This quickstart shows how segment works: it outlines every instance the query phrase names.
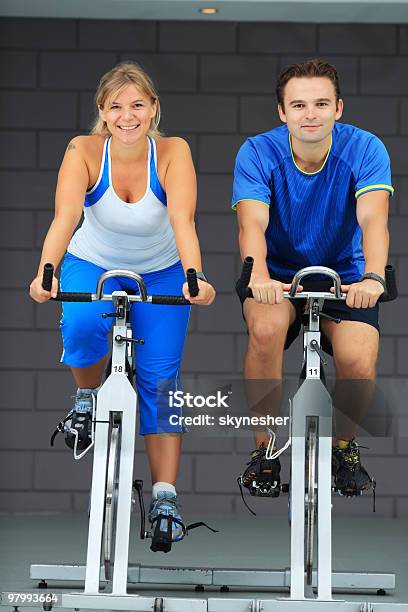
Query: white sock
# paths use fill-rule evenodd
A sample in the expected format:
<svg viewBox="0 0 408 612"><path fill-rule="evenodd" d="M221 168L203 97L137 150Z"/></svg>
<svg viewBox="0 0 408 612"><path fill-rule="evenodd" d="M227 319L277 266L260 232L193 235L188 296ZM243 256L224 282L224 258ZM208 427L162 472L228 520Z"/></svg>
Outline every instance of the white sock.
<svg viewBox="0 0 408 612"><path fill-rule="evenodd" d="M83 391L88 391L92 392L94 395L98 395L97 394L100 389L102 385L97 386L99 387L93 388L77 388L77 393Z"/></svg>
<svg viewBox="0 0 408 612"><path fill-rule="evenodd" d="M158 493L163 491L172 493L175 495L177 495L175 487L171 484L166 482L160 482L160 481L153 484L152 493L152 497L153 499L157 499Z"/></svg>

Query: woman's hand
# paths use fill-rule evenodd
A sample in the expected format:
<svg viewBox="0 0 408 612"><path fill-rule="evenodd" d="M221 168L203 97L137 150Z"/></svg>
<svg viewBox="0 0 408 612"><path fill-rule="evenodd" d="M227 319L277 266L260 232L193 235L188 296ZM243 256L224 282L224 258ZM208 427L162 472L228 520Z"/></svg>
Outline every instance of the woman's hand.
<svg viewBox="0 0 408 612"><path fill-rule="evenodd" d="M214 289L211 284L200 279L197 280L199 291L198 295L195 297L190 296L187 282L184 283L182 290L184 297L188 300L193 304L202 305L208 306L214 301L216 293Z"/></svg>
<svg viewBox="0 0 408 612"><path fill-rule="evenodd" d="M39 303L43 303L47 301L53 297L54 299L57 295L58 289L58 279L54 276L53 278L51 291L47 291L43 289L42 284L43 280L42 276L37 276L32 282L30 286L29 291L31 298L35 301Z"/></svg>

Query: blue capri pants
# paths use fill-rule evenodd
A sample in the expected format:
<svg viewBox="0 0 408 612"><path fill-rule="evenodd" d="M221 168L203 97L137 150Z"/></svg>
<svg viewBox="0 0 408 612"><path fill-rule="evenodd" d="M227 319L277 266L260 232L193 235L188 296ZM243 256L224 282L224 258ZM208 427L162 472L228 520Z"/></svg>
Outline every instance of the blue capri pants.
<svg viewBox="0 0 408 612"><path fill-rule="evenodd" d="M144 345L135 345L136 384L139 400L140 422L140 435L180 431L179 427L170 425L167 417L169 410L163 401L163 389L179 389L180 367L191 308L187 306L170 306L133 302L131 306L130 315L133 337L145 339ZM63 344L63 353L60 361L69 366L81 368L93 365L109 353L108 336L113 324L113 318L102 318L102 313L113 311L113 304L107 300L88 303L64 302L62 308L61 329ZM98 277L107 270L66 252L61 269L60 280L60 290L66 292L95 292ZM181 289L186 278L180 261L166 269L141 275L146 285L148 294L182 295ZM118 290L137 289L136 283L131 279L121 277L107 280L104 286L105 294Z"/></svg>

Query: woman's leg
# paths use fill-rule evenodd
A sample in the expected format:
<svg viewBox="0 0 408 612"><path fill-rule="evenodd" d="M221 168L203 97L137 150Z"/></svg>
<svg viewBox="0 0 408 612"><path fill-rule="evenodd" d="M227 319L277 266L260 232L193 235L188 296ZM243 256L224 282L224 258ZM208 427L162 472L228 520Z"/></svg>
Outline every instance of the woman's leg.
<svg viewBox="0 0 408 612"><path fill-rule="evenodd" d="M78 388L94 389L100 386L104 369L107 359L107 354L96 363L90 366L81 368L71 367L71 370L75 379Z"/></svg>
<svg viewBox="0 0 408 612"><path fill-rule="evenodd" d="M102 319L102 312L112 312L113 308L111 302L98 302L86 303L64 302L62 306L62 316L60 325L63 342L63 351L61 362L70 366L77 384L78 388L94 389L100 385L108 351L108 335L112 325L112 318ZM60 282L61 291L72 292L94 292L98 278L105 270L91 263L66 253L61 269ZM116 281L109 280L105 286L106 293L120 288Z"/></svg>
<svg viewBox="0 0 408 612"><path fill-rule="evenodd" d="M91 442L91 421L97 388L101 382L103 369L108 351L108 334L112 324L112 318L105 319L101 316L103 312L112 311L112 304L108 302L63 302L62 308L63 312L60 324L63 342L63 354L60 360L71 368L78 387L73 408L70 413L65 434L65 443L76 452L85 450ZM89 262L80 259L70 254L66 254L61 268L60 281L61 292L94 292L98 278L105 270ZM110 291L118 287L117 283L110 286Z"/></svg>
<svg viewBox="0 0 408 612"><path fill-rule="evenodd" d="M159 482L164 482L175 485L179 468L182 441L181 434L175 434L170 433L166 434L146 434L144 438L151 471L152 484Z"/></svg>
<svg viewBox="0 0 408 612"><path fill-rule="evenodd" d="M169 409L168 392L179 389L179 380L180 366L189 318L190 306L169 306L138 303L132 307L133 336L145 339L145 344L136 346L136 383L139 396L140 420L140 433L144 435L152 476L152 483L158 482L175 483L179 466L181 443L181 426L170 425L169 418L174 410ZM149 294L180 295L182 285L185 279L181 264L176 265L158 272L144 275Z"/></svg>

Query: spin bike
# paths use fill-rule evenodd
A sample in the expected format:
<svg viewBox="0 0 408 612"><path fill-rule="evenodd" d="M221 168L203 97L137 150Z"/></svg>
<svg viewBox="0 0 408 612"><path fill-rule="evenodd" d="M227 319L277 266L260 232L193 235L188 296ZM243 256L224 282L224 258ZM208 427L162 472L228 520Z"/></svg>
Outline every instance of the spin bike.
<svg viewBox="0 0 408 612"><path fill-rule="evenodd" d="M333 588L350 589L374 589L378 594L385 595L385 590L395 588L395 574L341 574L332 572L331 527L331 493L336 491L331 487L333 419L332 400L326 388L323 366L326 362L320 343L320 317L324 316L338 323L341 321L322 313L325 300L346 300L346 295L341 293L341 281L339 275L332 269L322 266L309 266L298 271L294 277L290 291L284 293L285 298L296 299L306 299L305 315L309 320L304 326L304 355L300 385L290 404L290 438L281 451L273 452L272 434L266 455L266 459L273 459L291 445L291 483L281 485L281 491L289 494L289 519L291 526L290 598L284 603L303 601L321 602L321 609L326 611L337 609L340 603L343 609L357 610L388 609L389 604L375 604L374 609L367 603L357 608L354 602L345 607L346 602L335 601L332 597ZM324 275L333 281L334 292L298 291L299 286L304 278L317 274ZM253 258L247 257L244 262L241 275L236 288L250 298L254 296L248 286L252 272ZM394 300L397 296L394 269L388 265L385 270L386 292L379 298L382 302ZM262 496L267 496L268 491L253 491ZM290 609L303 610L301 605Z"/></svg>
<svg viewBox="0 0 408 612"><path fill-rule="evenodd" d="M148 295L142 276L133 272L119 269L105 272L99 278L95 294L58 292L55 300L75 302L112 301L114 308L112 313L104 313L102 317L111 317L115 319L112 332L112 352L106 379L99 391L93 406L91 434L91 441L85 450L78 452L78 433L70 428L72 434L76 434L73 449L75 459L79 460L93 448L93 465L90 501L88 541L85 577L85 589L83 594L68 594L63 596L62 606L77 608L114 608L116 603L120 602L120 609L145 610L160 610L160 603L153 599L127 595L130 518L136 492L139 499L141 514L140 539L152 538L151 551L170 552L172 544L172 522L177 523L181 528L183 537L196 527L205 526L212 531L216 531L202 522L186 525L174 517L160 514L154 520L152 533L145 530L145 514L143 498L143 481L133 479L133 462L136 430L137 396L133 384L135 372L133 350L134 344L144 344L144 339L133 339L129 315L131 302L136 302L176 306L192 306L183 296ZM77 580L83 577L80 566L53 566L50 574L43 566L40 587L46 588L45 579ZM123 277L135 280L137 291L115 291L111 294L104 294L104 285L107 280L116 277ZM198 284L195 270L191 269L186 272L190 296L198 295ZM53 265L45 264L42 288L50 290L53 276ZM53 445L56 434L65 430L65 425L70 416L60 422L51 439ZM100 581L107 583L110 588L102 594L100 588ZM36 573L38 566L31 566L31 578ZM176 601L174 609L181 610Z"/></svg>
<svg viewBox="0 0 408 612"><path fill-rule="evenodd" d="M158 302L146 294L140 277L131 275L139 285L140 296L129 296L123 292L114 292L111 297L103 295L103 276L99 281L96 293L85 300L112 299L116 305L116 323L113 329L112 373L99 391L95 417L94 454L87 558L86 566L70 565L31 565L30 578L41 581L39 586L47 587L46 580L85 581L84 591L62 593L62 606L73 609L99 609L168 612L301 612L309 610L357 612L408 612L408 604L378 602L337 600L333 598L333 590L389 590L395 587L395 574L332 572L331 531L331 465L332 405L330 396L320 377L322 356L320 345L319 317L325 299L344 299L340 291L340 280L335 272L326 268L314 267L299 271L286 297L307 298L309 323L305 331L304 350L306 377L291 401L291 481L289 490L291 511L291 567L283 570L261 569L227 569L223 568L128 566L129 529L132 500L132 473L134 442L136 397L125 371L126 354L131 338L125 324L124 309L129 300ZM218 587L223 594L233 587L244 587L246 591L289 588L289 597L255 599L238 593L205 598L195 597L154 597L127 593L127 584L195 586L197 591L204 591L205 587ZM335 293L296 292L304 275L326 273L334 280ZM240 281L244 289L249 284L253 261L247 259L244 265ZM387 269L387 299L395 299L396 291L392 271ZM126 276L128 272L116 271L117 275ZM165 297L160 297L161 303L169 303Z"/></svg>

